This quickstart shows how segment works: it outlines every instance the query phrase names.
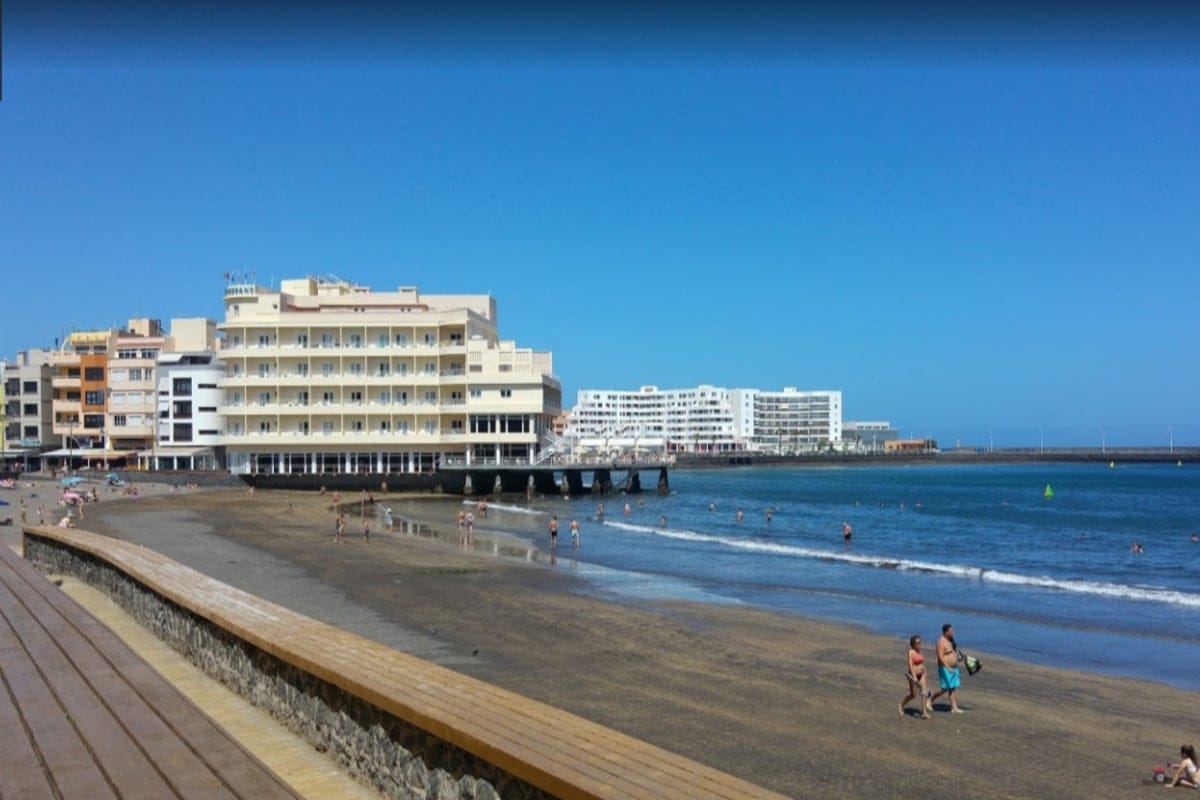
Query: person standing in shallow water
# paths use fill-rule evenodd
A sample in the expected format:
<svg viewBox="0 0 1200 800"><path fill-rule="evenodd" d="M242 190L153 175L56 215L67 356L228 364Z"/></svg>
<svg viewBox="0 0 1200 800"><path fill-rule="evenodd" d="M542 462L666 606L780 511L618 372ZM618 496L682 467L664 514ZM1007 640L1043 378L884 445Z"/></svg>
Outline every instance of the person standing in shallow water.
<svg viewBox="0 0 1200 800"><path fill-rule="evenodd" d="M556 514L551 519L549 523L550 547L551 551L555 551L557 546L558 528L559 526Z"/></svg>

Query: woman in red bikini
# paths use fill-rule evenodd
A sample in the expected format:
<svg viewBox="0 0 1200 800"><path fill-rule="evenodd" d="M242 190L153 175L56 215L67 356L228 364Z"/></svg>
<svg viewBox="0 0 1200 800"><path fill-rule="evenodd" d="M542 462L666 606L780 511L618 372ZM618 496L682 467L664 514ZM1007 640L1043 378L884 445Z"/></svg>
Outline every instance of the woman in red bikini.
<svg viewBox="0 0 1200 800"><path fill-rule="evenodd" d="M905 674L908 684L908 692L898 706L898 712L902 717L905 713L905 706L912 700L920 697L922 710L921 717L926 719L930 718L930 710L929 698L931 694L927 687L924 657L921 651L921 637L913 635L910 639L907 657L907 670Z"/></svg>

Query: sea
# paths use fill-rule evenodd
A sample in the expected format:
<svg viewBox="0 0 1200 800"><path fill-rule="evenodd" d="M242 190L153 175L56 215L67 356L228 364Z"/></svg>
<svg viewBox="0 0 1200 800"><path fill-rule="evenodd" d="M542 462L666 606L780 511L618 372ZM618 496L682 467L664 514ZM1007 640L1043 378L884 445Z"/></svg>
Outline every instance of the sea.
<svg viewBox="0 0 1200 800"><path fill-rule="evenodd" d="M1200 689L1200 546L1190 538L1200 531L1200 466L1191 464L1038 464L1010 465L928 465L672 470L669 493L493 501L483 525L516 536L545 568L573 571L583 592L638 602L672 599L744 605L855 626L904 639L914 634L935 641L944 622L953 623L960 648L1046 665L1151 680L1190 690ZM557 557L549 560L547 525L552 514L561 521ZM581 546L572 549L568 527L572 518L581 524Z"/></svg>

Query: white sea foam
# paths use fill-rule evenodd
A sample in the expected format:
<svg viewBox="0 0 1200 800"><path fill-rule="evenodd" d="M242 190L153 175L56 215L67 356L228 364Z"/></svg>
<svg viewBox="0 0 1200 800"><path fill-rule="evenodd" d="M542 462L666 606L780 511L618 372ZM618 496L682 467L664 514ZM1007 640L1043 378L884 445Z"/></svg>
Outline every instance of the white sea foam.
<svg viewBox="0 0 1200 800"><path fill-rule="evenodd" d="M868 554L840 552L764 541L711 535L685 529L673 529L609 521L610 527L673 539L721 545L738 550L853 564L868 567L940 574L967 579L1118 599L1155 602L1200 609L1200 595L1168 589L1093 581L1064 579L999 571L971 565L948 564Z"/></svg>

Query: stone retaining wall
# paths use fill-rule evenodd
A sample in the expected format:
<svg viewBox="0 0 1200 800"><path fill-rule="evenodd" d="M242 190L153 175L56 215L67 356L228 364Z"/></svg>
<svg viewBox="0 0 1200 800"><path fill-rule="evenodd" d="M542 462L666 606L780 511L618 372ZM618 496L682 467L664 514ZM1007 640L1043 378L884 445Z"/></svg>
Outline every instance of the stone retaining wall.
<svg viewBox="0 0 1200 800"><path fill-rule="evenodd" d="M550 796L533 786L331 684L278 659L165 598L97 557L27 531L25 535L25 558L43 573L70 575L106 593L130 615L215 680L262 708L321 752L328 752L346 771L392 800L544 800Z"/></svg>

